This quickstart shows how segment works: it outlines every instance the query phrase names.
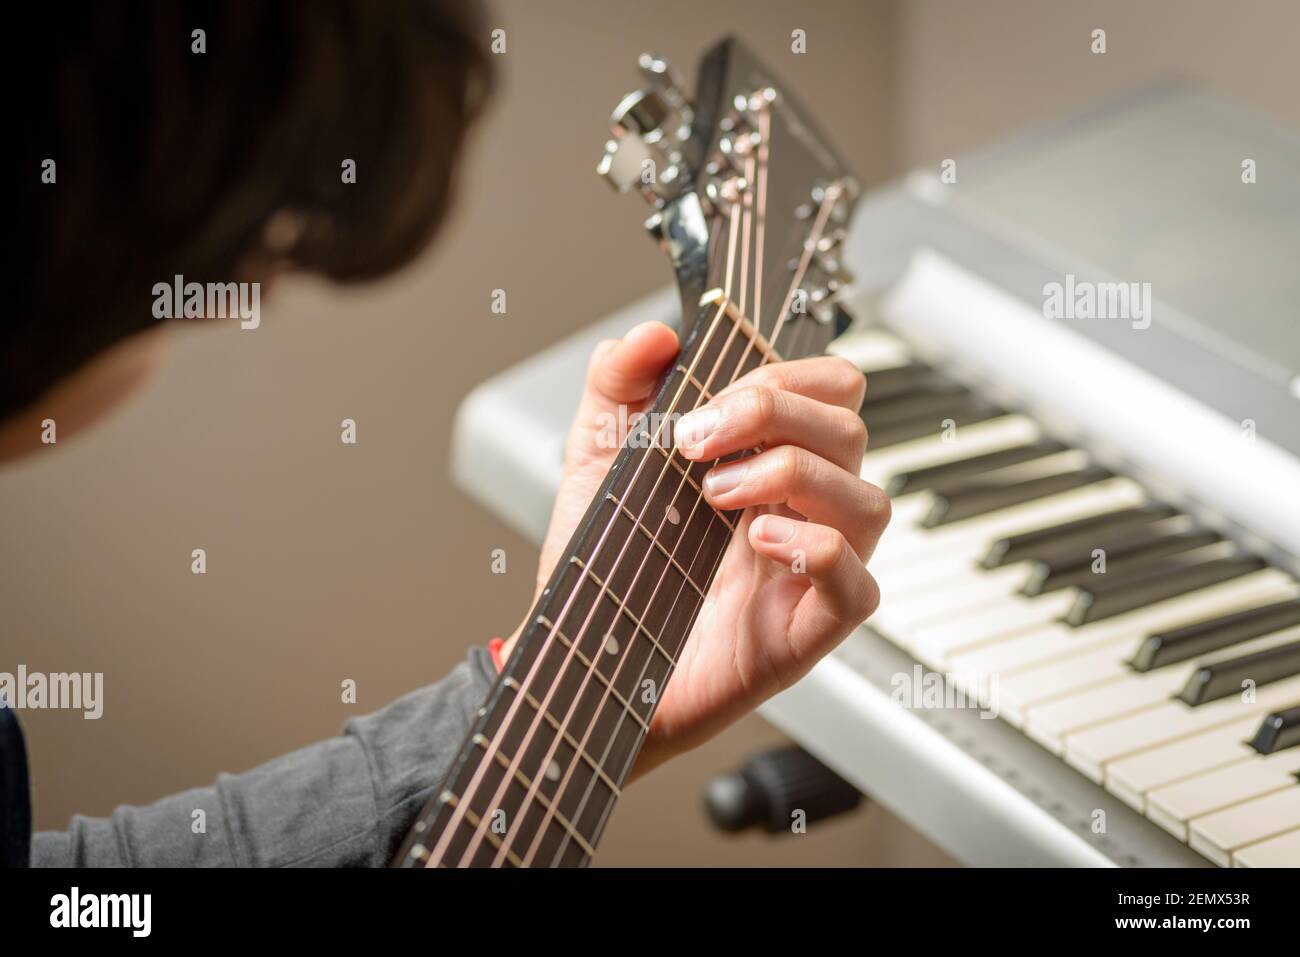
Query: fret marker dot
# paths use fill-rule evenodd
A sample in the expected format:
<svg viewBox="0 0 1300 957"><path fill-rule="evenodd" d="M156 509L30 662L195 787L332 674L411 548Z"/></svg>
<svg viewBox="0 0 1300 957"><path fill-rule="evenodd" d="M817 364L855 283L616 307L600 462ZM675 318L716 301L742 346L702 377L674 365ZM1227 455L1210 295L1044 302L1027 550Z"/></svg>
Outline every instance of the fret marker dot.
<svg viewBox="0 0 1300 957"><path fill-rule="evenodd" d="M670 504L667 508L667 519L674 526L680 524L680 515L677 509Z"/></svg>
<svg viewBox="0 0 1300 957"><path fill-rule="evenodd" d="M619 645L617 639L611 634L606 637L604 648L607 653L611 655L616 655L619 650Z"/></svg>
<svg viewBox="0 0 1300 957"><path fill-rule="evenodd" d="M545 777L551 781L555 781L559 779L561 775L561 769L558 761L552 760L545 770Z"/></svg>

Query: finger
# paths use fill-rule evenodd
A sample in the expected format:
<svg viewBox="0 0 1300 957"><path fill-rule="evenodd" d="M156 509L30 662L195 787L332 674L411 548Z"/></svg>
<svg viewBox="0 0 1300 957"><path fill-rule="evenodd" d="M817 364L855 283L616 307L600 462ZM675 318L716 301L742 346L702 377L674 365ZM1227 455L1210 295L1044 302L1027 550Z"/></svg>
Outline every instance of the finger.
<svg viewBox="0 0 1300 957"><path fill-rule="evenodd" d="M859 469L867 441L867 431L861 417L846 407L829 404L795 393L754 385L714 399L681 419L674 429L674 441L683 456L692 460L712 460L740 451L761 446L797 445L855 472Z"/></svg>
<svg viewBox="0 0 1300 957"><path fill-rule="evenodd" d="M588 367L585 397L603 407L641 402L649 398L666 366L678 352L677 336L670 328L660 322L647 322L634 327L620 340L606 340L597 346Z"/></svg>
<svg viewBox="0 0 1300 957"><path fill-rule="evenodd" d="M840 530L863 562L869 559L890 518L891 506L888 498L880 488L806 450L793 446L779 446L741 460L717 466L704 477L703 488L708 502L722 511L765 505L785 505L812 521Z"/></svg>
<svg viewBox="0 0 1300 957"><path fill-rule="evenodd" d="M793 573L807 576L816 592L821 606L829 617L824 629L839 636L868 618L880 603L878 586L844 536L834 528L765 513L754 520L749 529L749 542L756 552L789 568Z"/></svg>
<svg viewBox="0 0 1300 957"><path fill-rule="evenodd" d="M723 395L752 386L764 386L778 390L796 393L818 401L842 407L856 413L860 409L867 385L864 374L848 360L835 356L819 356L763 365L743 376L716 395Z"/></svg>

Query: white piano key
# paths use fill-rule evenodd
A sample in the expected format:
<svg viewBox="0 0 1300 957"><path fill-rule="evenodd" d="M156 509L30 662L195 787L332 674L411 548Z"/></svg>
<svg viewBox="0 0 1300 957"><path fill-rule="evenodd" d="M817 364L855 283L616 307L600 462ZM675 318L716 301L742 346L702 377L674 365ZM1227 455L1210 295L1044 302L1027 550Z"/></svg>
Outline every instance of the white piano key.
<svg viewBox="0 0 1300 957"><path fill-rule="evenodd" d="M959 671L1004 674L1047 664L1055 660L1091 653L1105 646L1136 641L1143 635L1157 629L1176 627L1220 613L1227 613L1285 592L1294 580L1277 569L1268 568L1080 627L1057 624L1015 633L966 653L953 655L951 665Z"/></svg>
<svg viewBox="0 0 1300 957"><path fill-rule="evenodd" d="M1008 566L991 572L958 575L940 583L935 583L919 590L905 590L902 595L889 590L888 577L881 584L882 601L872 620L895 635L898 643L905 645L912 630L930 620L960 618L966 610L981 608L991 602L1007 601L1016 588L1020 587L1028 577L1029 569L1025 566Z"/></svg>
<svg viewBox="0 0 1300 957"><path fill-rule="evenodd" d="M1048 625L1066 612L1076 599L1073 589L1063 589L1032 598L1010 595L1005 602L976 610L958 620L927 623L913 631L909 646L922 661L932 661L945 665L957 654L969 652L989 644Z"/></svg>
<svg viewBox="0 0 1300 957"><path fill-rule="evenodd" d="M1248 703L1235 696L1193 708L1178 700L1172 700L1134 715L1107 722L1065 736L1065 757L1067 762L1098 783L1103 781L1105 767L1108 763L1141 751L1248 717L1261 716L1269 710L1300 698L1300 676L1263 686L1255 692L1255 701Z"/></svg>
<svg viewBox="0 0 1300 957"><path fill-rule="evenodd" d="M1018 673L1000 684L1000 705L1004 710L1013 709L1025 714L1025 733L1050 749L1059 753L1063 735L1158 704L1179 691L1199 667L1295 641L1300 635L1300 627L1292 627L1239 643L1182 663L1144 673L1133 672L1128 666L1134 650L1119 648L1105 650L1101 664L1091 674L1098 679L1096 686L1081 690L1082 681L1073 681L1068 673L1061 681L1054 672L1078 662L1082 670L1088 657L1067 659L1044 669Z"/></svg>
<svg viewBox="0 0 1300 957"><path fill-rule="evenodd" d="M1106 766L1104 785L1111 792L1139 811L1146 812L1146 795L1153 789L1185 779L1199 773L1227 765L1256 754L1247 742L1260 723L1260 716L1250 716L1212 729L1167 743L1112 762Z"/></svg>
<svg viewBox="0 0 1300 957"><path fill-rule="evenodd" d="M1193 820L1283 789L1297 786L1296 771L1300 770L1300 752L1283 752L1267 756L1257 756L1151 791L1147 797L1147 816L1182 841L1188 842L1189 823Z"/></svg>
<svg viewBox="0 0 1300 957"><path fill-rule="evenodd" d="M1288 832L1300 826L1300 784L1296 784L1284 790L1277 791L1205 816L1193 821L1190 826L1189 843L1191 847L1221 866L1230 866L1233 851Z"/></svg>
<svg viewBox="0 0 1300 957"><path fill-rule="evenodd" d="M1235 867L1275 868L1292 867L1300 867L1300 828L1284 834L1242 847L1232 853L1232 864Z"/></svg>
<svg viewBox="0 0 1300 957"><path fill-rule="evenodd" d="M1093 689L1111 682L1122 675L1122 665L1114 648L1104 648L1092 654L1076 656L1028 671L999 677L997 705L1001 716L1016 726L1024 724L1025 714L1032 705L1076 691ZM1156 682L1168 684L1168 675L1159 675ZM1182 684L1168 685L1168 694L1176 690Z"/></svg>
<svg viewBox="0 0 1300 957"><path fill-rule="evenodd" d="M871 568L883 593L892 599L912 594L920 590L926 590L958 580L970 580L981 571L978 565L965 555L955 555L941 560L895 565L888 568L880 568L872 561Z"/></svg>
<svg viewBox="0 0 1300 957"><path fill-rule="evenodd" d="M891 474L946 463L1036 441L1042 436L1041 427L1029 417L1019 414L1009 414L959 428L952 439L946 439L941 435L929 436L874 451L870 450L870 440L862 462L861 477L866 481L883 486Z"/></svg>
<svg viewBox="0 0 1300 957"><path fill-rule="evenodd" d="M1184 685L1193 671L1189 668L1177 668L1141 676L1114 677L1117 672L1112 668L1106 668L1103 673L1113 676L1097 686L1045 702L1028 695L1010 705L1024 716L1024 729L1027 735L1055 753L1061 754L1064 735L1098 724L1136 713L1166 701ZM1037 692L1029 676L1039 672L1031 672L1009 680L1000 686L999 690L1018 679L1027 683ZM1017 695L1013 685L1012 697ZM1008 707L999 700L1000 707Z"/></svg>

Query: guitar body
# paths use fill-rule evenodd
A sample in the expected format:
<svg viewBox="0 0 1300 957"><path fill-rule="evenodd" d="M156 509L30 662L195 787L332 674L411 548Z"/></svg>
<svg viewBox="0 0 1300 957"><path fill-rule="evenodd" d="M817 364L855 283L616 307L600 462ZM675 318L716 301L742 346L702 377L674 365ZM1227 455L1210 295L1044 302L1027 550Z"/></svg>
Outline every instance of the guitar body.
<svg viewBox="0 0 1300 957"><path fill-rule="evenodd" d="M583 866L589 863L645 738L659 702L742 515L716 510L702 498L702 478L717 462L689 462L674 452L671 431L674 421L759 365L820 353L845 324L837 302L847 282L837 255L859 189L805 110L773 76L733 39L715 45L701 63L696 97L690 102L662 60L643 55L640 66L650 88L625 97L613 115L613 134L598 170L621 191L637 191L654 207L647 228L673 264L682 300L682 348L645 415L637 422L551 575L508 662L487 697L439 792L419 817L394 862L395 866Z"/></svg>

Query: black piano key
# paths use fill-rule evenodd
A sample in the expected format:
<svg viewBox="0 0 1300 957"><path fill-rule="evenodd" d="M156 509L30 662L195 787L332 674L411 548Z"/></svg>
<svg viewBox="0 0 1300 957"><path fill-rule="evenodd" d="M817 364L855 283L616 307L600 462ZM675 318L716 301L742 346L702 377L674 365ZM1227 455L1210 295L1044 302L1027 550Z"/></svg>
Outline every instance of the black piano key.
<svg viewBox="0 0 1300 957"><path fill-rule="evenodd" d="M1266 564L1262 559L1247 557L1226 557L1206 560L1194 552L1167 558L1121 578L1111 579L1106 576L1095 576L1102 580L1080 590L1073 604L1061 620L1072 626L1079 626L1137 609L1202 588L1208 587L1264 568Z"/></svg>
<svg viewBox="0 0 1300 957"><path fill-rule="evenodd" d="M1173 508L1162 505L1152 505L1117 510L1029 531L995 541L982 560L983 568L992 569L1030 559L1039 559L1072 547L1097 547L1090 544L1110 530L1162 521L1177 514Z"/></svg>
<svg viewBox="0 0 1300 957"><path fill-rule="evenodd" d="M945 420L951 420L958 429L1004 415L1005 411L993 403L979 398L967 397L954 401L952 408L941 414L929 414L881 428L875 426L868 420L868 450L878 450L905 442L941 434L945 427Z"/></svg>
<svg viewBox="0 0 1300 957"><path fill-rule="evenodd" d="M869 429L881 430L905 422L920 418L927 418L938 422L949 416L951 410L962 405L970 399L970 392L963 386L954 384L949 387L927 388L906 392L875 404L864 403L861 414Z"/></svg>
<svg viewBox="0 0 1300 957"><path fill-rule="evenodd" d="M1093 571L1093 550L1102 548L1106 557L1106 575L1129 575L1160 559L1216 543L1222 538L1212 531L1188 531L1162 535L1155 526L1146 529L1152 533L1143 539L1134 536L1108 543L1102 538L1091 548L1078 549L1068 556L1059 556L1035 562L1028 580L1020 592L1029 598L1068 587L1086 587L1097 580L1098 574Z"/></svg>
<svg viewBox="0 0 1300 957"><path fill-rule="evenodd" d="M934 528L1102 481L1113 476L1110 471L1097 465L1032 478L1004 485L975 479L942 486L936 490L933 504L920 523L925 527Z"/></svg>
<svg viewBox="0 0 1300 957"><path fill-rule="evenodd" d="M1253 681L1256 687L1300 674L1300 640L1235 658L1223 660L1198 667L1177 697L1185 703L1194 707L1241 692L1245 681Z"/></svg>
<svg viewBox="0 0 1300 957"><path fill-rule="evenodd" d="M1260 754L1271 754L1294 747L1300 746L1300 704L1272 713L1265 716L1249 745Z"/></svg>
<svg viewBox="0 0 1300 957"><path fill-rule="evenodd" d="M1215 618L1145 637L1130 665L1135 671L1144 672L1180 662L1289 627L1300 624L1300 599L1289 599Z"/></svg>
<svg viewBox="0 0 1300 957"><path fill-rule="evenodd" d="M1082 566L1091 568L1094 550L1103 549L1108 559L1124 557L1151 547L1156 543L1193 530L1195 525L1189 516L1177 514L1149 521L1137 518L1130 522L1103 527L1089 533L1063 537L1056 541L1042 543L1029 560L1036 566L1033 580L1038 580L1072 571Z"/></svg>
<svg viewBox="0 0 1300 957"><path fill-rule="evenodd" d="M1054 440L1041 440L1031 444L1014 447L911 471L898 473L890 477L885 486L886 494L892 497L933 488L939 483L981 474L1005 467L1031 461L1065 451L1068 447Z"/></svg>
<svg viewBox="0 0 1300 957"><path fill-rule="evenodd" d="M881 370L867 374L867 389L864 396L862 408L875 407L899 397L904 394L929 387L941 387L951 382L931 367L923 363L912 363L907 365ZM952 388L960 388L954 382Z"/></svg>

